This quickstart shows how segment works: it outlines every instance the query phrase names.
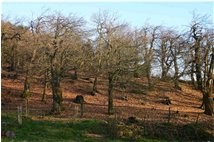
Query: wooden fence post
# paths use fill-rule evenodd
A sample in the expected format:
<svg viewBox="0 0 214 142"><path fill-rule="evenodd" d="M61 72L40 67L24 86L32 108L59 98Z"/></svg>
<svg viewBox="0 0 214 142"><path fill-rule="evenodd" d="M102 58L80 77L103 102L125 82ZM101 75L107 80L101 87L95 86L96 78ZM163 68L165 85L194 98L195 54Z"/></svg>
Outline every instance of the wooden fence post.
<svg viewBox="0 0 214 142"><path fill-rule="evenodd" d="M77 117L79 113L79 107L75 105L74 108L74 117Z"/></svg>
<svg viewBox="0 0 214 142"><path fill-rule="evenodd" d="M22 106L18 106L18 117L17 115L18 120L18 124L21 125L22 125Z"/></svg>
<svg viewBox="0 0 214 142"><path fill-rule="evenodd" d="M80 110L81 118L83 116L84 108L84 102L81 102L80 105Z"/></svg>

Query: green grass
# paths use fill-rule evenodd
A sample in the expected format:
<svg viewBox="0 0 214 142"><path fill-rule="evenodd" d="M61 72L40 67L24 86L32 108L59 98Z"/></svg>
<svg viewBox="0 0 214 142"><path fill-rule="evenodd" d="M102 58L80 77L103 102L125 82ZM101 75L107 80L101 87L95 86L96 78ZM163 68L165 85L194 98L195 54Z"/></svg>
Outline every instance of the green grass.
<svg viewBox="0 0 214 142"><path fill-rule="evenodd" d="M107 126L105 125L107 125L104 121L94 120L89 120L71 121L67 122L63 121L37 121L25 118L22 125L20 126L17 124L15 115L9 114L4 114L6 113L2 114L2 121L6 122L6 124L2 124L2 131L8 130L10 131L14 131L17 137L13 138L2 138L2 142L113 142L132 141L134 140L126 139L112 139L108 137ZM164 142L164 140L157 140L142 138L140 138L136 141L149 142ZM104 136L100 138L92 137L87 136L88 132L90 134L98 134Z"/></svg>

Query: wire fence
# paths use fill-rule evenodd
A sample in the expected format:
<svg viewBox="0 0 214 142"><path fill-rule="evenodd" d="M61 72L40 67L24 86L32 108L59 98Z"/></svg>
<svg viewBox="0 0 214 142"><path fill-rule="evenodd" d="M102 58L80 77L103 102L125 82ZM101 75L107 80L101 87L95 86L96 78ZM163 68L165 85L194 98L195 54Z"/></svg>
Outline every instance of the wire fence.
<svg viewBox="0 0 214 142"><path fill-rule="evenodd" d="M50 116L51 114L51 110L48 108L34 108L21 104L20 105L14 106L2 106L1 109L2 113L5 113L16 114L18 118L20 116L29 117L41 117ZM83 114L82 110L80 105L74 105L73 107L69 107L69 109L72 115L68 115L68 117L72 116L74 118L78 118L82 116Z"/></svg>
<svg viewBox="0 0 214 142"><path fill-rule="evenodd" d="M130 117L135 117L139 120L143 122L150 123L169 123L177 125L175 124L199 123L201 120L201 113L192 114L190 113L184 113L177 111L173 110L169 105L168 110L163 110L152 108L141 108L137 110L135 109L134 108L132 112L127 112L126 107L122 108L116 107L115 110L114 116L119 120L125 120L129 118ZM107 119L108 117L107 113L103 113L102 111L105 111L106 108L101 108L100 113L97 108L93 110L94 106L89 106L91 105L85 104L84 106L80 104L73 104L66 107L65 113L61 115L61 118L82 118L80 117L87 118L96 118ZM9 105L11 106L2 106L1 111L4 113L12 113L17 115L17 117L19 113L21 116L30 117L41 117L50 116L51 112L50 108L35 108L28 106L25 104L21 104L16 106Z"/></svg>

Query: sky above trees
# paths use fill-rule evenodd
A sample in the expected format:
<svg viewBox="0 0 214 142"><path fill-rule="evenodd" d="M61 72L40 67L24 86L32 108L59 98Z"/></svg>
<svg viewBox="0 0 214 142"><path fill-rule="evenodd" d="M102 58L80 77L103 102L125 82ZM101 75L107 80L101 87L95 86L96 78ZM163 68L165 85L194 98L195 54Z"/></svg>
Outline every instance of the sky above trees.
<svg viewBox="0 0 214 142"><path fill-rule="evenodd" d="M192 18L192 13L195 12L201 15L206 15L210 16L211 22L213 22L213 2L2 2L2 12L3 16L8 18L10 21L14 20L18 18L24 19L28 21L35 18L47 9L49 9L52 11L59 11L66 15L70 13L75 13L78 17L82 17L89 22L88 25L90 26L90 22L92 15L100 11L104 10L114 12L120 17L121 21L125 21L135 27L142 27L145 23L149 23L155 25L163 25L171 27L181 28L182 29L186 27Z"/></svg>

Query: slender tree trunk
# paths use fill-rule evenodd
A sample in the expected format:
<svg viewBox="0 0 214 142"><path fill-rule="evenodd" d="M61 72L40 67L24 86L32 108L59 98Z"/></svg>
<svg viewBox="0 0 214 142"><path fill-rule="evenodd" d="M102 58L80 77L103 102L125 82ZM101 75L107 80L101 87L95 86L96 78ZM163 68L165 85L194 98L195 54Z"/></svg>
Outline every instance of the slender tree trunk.
<svg viewBox="0 0 214 142"><path fill-rule="evenodd" d="M192 61L191 66L191 73L190 71L191 78L191 82L194 87L196 87L194 75L194 67L195 69L194 64Z"/></svg>
<svg viewBox="0 0 214 142"><path fill-rule="evenodd" d="M152 88L151 77L151 62L152 60L150 56L152 55L148 55L149 57L148 58L150 59L146 59L146 63L147 61L146 66L146 75L148 82L148 89L151 89Z"/></svg>
<svg viewBox="0 0 214 142"><path fill-rule="evenodd" d="M175 49L174 56L174 60L173 58L174 66L175 73L174 76L174 87L179 90L181 90L181 87L179 85L179 79L178 81L179 77L178 78L179 74L178 76L178 70L177 57L177 52L175 48L174 51Z"/></svg>
<svg viewBox="0 0 214 142"><path fill-rule="evenodd" d="M50 63L51 79L51 84L53 99L52 113L60 113L63 109L62 101L63 101L61 88L60 85L60 77L59 73L60 68L58 64L59 62L57 60L56 55L58 51L59 48L57 43L59 35L59 18L57 18L57 20L55 32L53 43L53 47L54 51L52 55L50 55Z"/></svg>
<svg viewBox="0 0 214 142"><path fill-rule="evenodd" d="M52 113L60 113L63 109L62 101L63 101L61 88L60 87L60 81L59 76L57 70L54 66L52 62L51 67L51 84L52 90L53 100Z"/></svg>
<svg viewBox="0 0 214 142"><path fill-rule="evenodd" d="M47 95L46 93L47 89L47 82L44 83L44 84L42 97L41 101L46 103Z"/></svg>
<svg viewBox="0 0 214 142"><path fill-rule="evenodd" d="M44 81L43 91L42 100L41 101L46 103L46 98L47 94L46 93L48 86L46 85L48 85L47 81L48 75L48 71L45 72Z"/></svg>
<svg viewBox="0 0 214 142"><path fill-rule="evenodd" d="M152 35L152 39L150 44L150 48L148 50L147 48L148 59L146 59L147 63L147 73L148 85L149 91L152 87L151 76L151 70L152 66L151 66L153 58L153 47L155 39L155 30L154 30Z"/></svg>
<svg viewBox="0 0 214 142"><path fill-rule="evenodd" d="M191 50L191 60L192 58L191 65L190 75L191 79L191 84L196 88L195 80L194 75L195 70L194 72L195 69L195 64L193 60L194 60L193 50L192 52Z"/></svg>
<svg viewBox="0 0 214 142"><path fill-rule="evenodd" d="M108 114L111 115L113 114L113 89L114 85L113 80L113 75L109 74L108 81L109 81L108 88Z"/></svg>
<svg viewBox="0 0 214 142"><path fill-rule="evenodd" d="M152 88L151 77L151 70L152 66L151 68L152 58L153 56L152 55L153 53L152 52L154 40L154 36L153 39L150 44L150 48L148 48L150 49L146 48L146 55L145 59L146 67L146 75L148 82L148 89L151 89Z"/></svg>
<svg viewBox="0 0 214 142"><path fill-rule="evenodd" d="M12 45L11 53L10 64L10 71L15 71L15 46L17 45Z"/></svg>
<svg viewBox="0 0 214 142"><path fill-rule="evenodd" d="M210 50L206 49L204 59L205 63L204 67L205 65L204 69L205 68L204 72L203 85L206 89L206 87L207 83L206 85L207 81L208 71L209 70L208 67L209 69L208 65L209 67L208 62L208 57L209 51ZM207 96L205 92L204 91L206 90L202 90L203 94L202 104L201 104L200 108L203 109L204 107L205 102L209 99L205 96Z"/></svg>
<svg viewBox="0 0 214 142"><path fill-rule="evenodd" d="M135 71L134 69L134 74L132 75L136 78L139 78L140 74L139 76L139 73L137 68ZM138 62L136 62L134 63L136 67L138 66Z"/></svg>
<svg viewBox="0 0 214 142"><path fill-rule="evenodd" d="M32 63L35 58L36 52L36 50L34 50L33 55L31 59L31 62L26 64L26 73L24 85L24 90L22 95L24 95L22 97L26 98L30 97L31 93L30 95L30 86L29 79L29 75L31 75L31 72L30 72L32 68Z"/></svg>
<svg viewBox="0 0 214 142"><path fill-rule="evenodd" d="M165 63L161 64L162 70L161 78L162 80L166 80L166 69L164 64Z"/></svg>
<svg viewBox="0 0 214 142"><path fill-rule="evenodd" d="M166 48L165 41L162 41L161 50L161 68L162 70L161 79L164 80L166 79L166 72L167 74L165 64L166 52Z"/></svg>
<svg viewBox="0 0 214 142"><path fill-rule="evenodd" d="M96 76L93 82L92 94L95 95L97 91L97 76Z"/></svg>
<svg viewBox="0 0 214 142"><path fill-rule="evenodd" d="M202 83L202 79L201 70L202 72L201 67L201 62L200 57L201 59L200 46L200 41L196 41L195 46L195 70L197 82L197 86L199 90L202 90L203 88Z"/></svg>
<svg viewBox="0 0 214 142"><path fill-rule="evenodd" d="M179 86L178 73L178 67L175 67L175 72L174 81L174 85L176 89L180 90L182 88Z"/></svg>
<svg viewBox="0 0 214 142"><path fill-rule="evenodd" d="M203 86L206 86L206 82L208 78L206 77L208 77L209 67L209 62L208 64L209 60L209 56L208 58L209 54L209 48L207 48L205 49L204 62L204 75L203 82Z"/></svg>
<svg viewBox="0 0 214 142"><path fill-rule="evenodd" d="M24 85L24 90L22 95L20 96L26 98L30 96L30 85L28 77L28 73L26 73Z"/></svg>

